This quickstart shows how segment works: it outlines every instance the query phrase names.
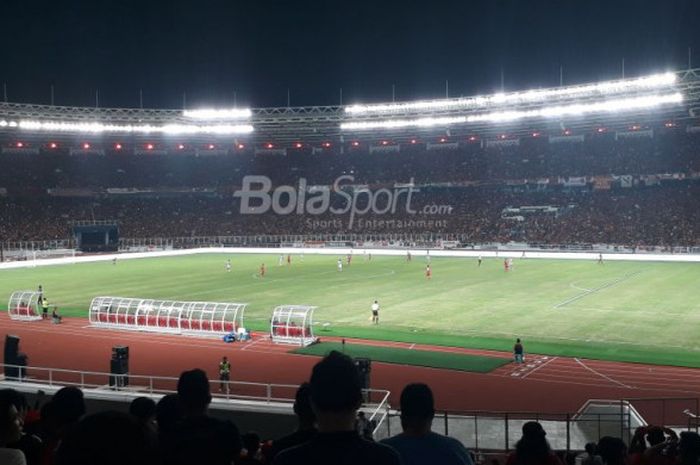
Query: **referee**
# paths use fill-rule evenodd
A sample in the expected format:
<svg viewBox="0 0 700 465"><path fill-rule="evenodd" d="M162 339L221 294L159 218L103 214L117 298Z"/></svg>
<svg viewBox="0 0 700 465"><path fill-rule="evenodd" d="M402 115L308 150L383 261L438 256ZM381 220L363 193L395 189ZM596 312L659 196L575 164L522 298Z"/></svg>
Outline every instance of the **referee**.
<svg viewBox="0 0 700 465"><path fill-rule="evenodd" d="M372 315L372 321L374 324L378 324L379 320L379 311L380 307L377 300L375 300L371 307Z"/></svg>

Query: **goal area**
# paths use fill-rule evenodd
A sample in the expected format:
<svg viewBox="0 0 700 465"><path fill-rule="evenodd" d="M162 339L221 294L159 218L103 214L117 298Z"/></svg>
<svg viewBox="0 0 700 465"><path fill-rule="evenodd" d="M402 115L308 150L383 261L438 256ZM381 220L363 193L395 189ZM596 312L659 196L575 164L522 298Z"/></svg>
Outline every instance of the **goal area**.
<svg viewBox="0 0 700 465"><path fill-rule="evenodd" d="M291 344L305 346L315 343L317 340L313 333L313 316L314 312L317 307L304 305L283 305L275 308L272 315L271 320L270 336L273 343Z"/></svg>
<svg viewBox="0 0 700 465"><path fill-rule="evenodd" d="M10 319L24 321L34 321L42 319L41 301L42 293L35 291L16 291L11 294L8 304L8 312Z"/></svg>
<svg viewBox="0 0 700 465"><path fill-rule="evenodd" d="M247 304L243 303L226 303L204 302L170 301L149 299L114 297L103 296L92 299L89 310L89 320L92 326L169 333L182 333L198 335L221 335L233 332L243 327L244 312Z"/></svg>

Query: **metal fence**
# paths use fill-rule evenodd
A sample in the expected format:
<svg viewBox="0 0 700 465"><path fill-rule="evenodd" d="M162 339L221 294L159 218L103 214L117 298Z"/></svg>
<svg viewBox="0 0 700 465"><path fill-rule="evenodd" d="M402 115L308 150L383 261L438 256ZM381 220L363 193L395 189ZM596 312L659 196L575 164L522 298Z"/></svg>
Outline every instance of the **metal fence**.
<svg viewBox="0 0 700 465"><path fill-rule="evenodd" d="M101 372L4 364L0 363L5 375L4 381L36 385L45 385L51 388L74 386L84 390L99 390L140 395L164 395L176 393L178 378L174 377L130 374L123 375ZM264 404L279 403L286 403L290 405L294 402L298 385L236 381L209 380L212 398L228 401L251 401ZM366 412L369 420L375 426L374 431L382 431L389 416L389 402L390 390L366 389L363 397L369 400L362 405L362 410Z"/></svg>
<svg viewBox="0 0 700 465"><path fill-rule="evenodd" d="M516 442L520 439L523 424L529 421L536 421L543 425L552 449L570 451L583 450L586 443L593 441L597 442L600 437L611 436L626 438L632 428L630 415L625 413L597 413L581 417L576 414L566 414L534 412L495 412L480 411L476 412L437 412L432 425L433 431L450 436L459 440L467 447L476 451L484 450L507 451L514 449ZM400 412L391 412L378 436L387 437L401 433Z"/></svg>

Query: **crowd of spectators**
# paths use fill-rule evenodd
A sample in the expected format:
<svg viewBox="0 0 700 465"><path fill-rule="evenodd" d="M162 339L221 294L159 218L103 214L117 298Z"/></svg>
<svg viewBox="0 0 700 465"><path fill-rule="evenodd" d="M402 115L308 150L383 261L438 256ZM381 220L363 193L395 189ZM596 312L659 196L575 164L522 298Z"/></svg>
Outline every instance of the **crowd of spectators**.
<svg viewBox="0 0 700 465"><path fill-rule="evenodd" d="M682 432L679 437L673 430L656 426L638 428L628 447L620 438L603 437L596 443L589 443L581 454L552 450L541 423L529 421L522 425L522 436L511 453L504 456L504 461L477 456L459 441L432 431L435 408L432 391L425 383L407 384L400 396L401 433L375 443L371 432L358 427L358 411L362 402L361 379L353 360L338 352L332 352L313 367L309 382L300 385L293 408L298 420L297 430L281 438L264 441L253 431L241 434L233 422L209 417L208 408L212 399L206 374L198 369L182 372L177 385L177 394L166 395L156 402L143 396L132 401L128 414L112 411L87 413L82 391L74 387L61 388L46 404L29 406L24 395L12 389L0 389L0 463L7 465L242 465L332 464L421 465L429 464L452 465L496 464L515 465L700 465L700 436L694 432Z"/></svg>
<svg viewBox="0 0 700 465"><path fill-rule="evenodd" d="M700 187L689 178L700 172L700 135L674 130L649 137L616 137L612 134L591 135L581 142L553 143L544 138L522 138L519 145L489 146L479 143L462 145L456 150L427 151L424 146L403 146L401 153L370 153L366 151L291 152L286 155L256 155L250 152L210 156L188 154L150 155L118 154L107 155L55 153L27 154L3 154L0 178L0 228L0 241L56 240L69 238L69 223L76 220L107 219L119 221L121 237L132 238L308 234L378 233L451 235L465 242L518 242L564 244L604 243L631 246L695 246L700 244L700 214L696 206L700 198ZM416 184L431 183L413 196L411 207L420 212L425 207L450 205L449 213L410 215L402 201L389 213L356 215L355 220L381 220L350 223L350 214L289 214L240 215L240 201L232 195L240 187L244 176L252 174L269 176L274 186L286 185L297 186L300 178L306 178L308 185L331 185L338 176L353 175L355 185L369 185L375 190L414 179ZM557 181L568 177L626 175L657 175L672 173L689 180L670 180L602 187L590 182L575 188ZM566 211L566 215L529 215L516 220L504 218L503 208L548 204ZM141 189L140 194L106 193L108 188ZM48 196L47 189L65 189ZM332 202L344 200L334 194Z"/></svg>
<svg viewBox="0 0 700 465"><path fill-rule="evenodd" d="M76 220L107 219L118 221L121 238L282 235L301 234L383 233L388 234L442 234L444 239L456 238L466 243L509 242L560 244L592 244L601 243L631 246L700 246L700 186L690 181L676 181L666 185L606 190L577 189L518 190L495 187L463 187L423 188L412 197L411 208L419 213L413 215L406 210L404 196L394 212L357 214L350 225L350 213L336 214L329 211L320 215L291 213L283 216L272 211L257 215L241 214L239 201L231 196L184 195L169 197L41 198L0 198L3 220L0 224L0 236L6 241L66 239L70 237L70 222ZM557 214L528 214L515 218L504 216L504 209L533 205L557 207ZM452 208L434 215L421 213L425 207L446 205ZM335 195L334 201L345 200Z"/></svg>
<svg viewBox="0 0 700 465"><path fill-rule="evenodd" d="M206 188L227 189L240 186L245 175L267 175L276 185L291 184L298 178L306 178L309 184L328 184L341 175L352 175L358 184L378 184L396 182L443 182L488 181L559 176L586 176L622 174L684 173L700 171L699 147L700 135L674 131L652 137L618 138L608 133L589 137L583 142L550 143L546 138L523 138L518 145L488 146L477 143L462 145L453 150L428 151L424 145L404 145L397 153L370 153L364 144L360 149L334 149L318 153L307 151L290 151L286 156L233 152L226 155L201 156L190 153L148 154L142 155L115 153L104 155L49 152L36 155L6 153L2 155L3 169L0 173L0 186L9 190L29 192L49 188Z"/></svg>

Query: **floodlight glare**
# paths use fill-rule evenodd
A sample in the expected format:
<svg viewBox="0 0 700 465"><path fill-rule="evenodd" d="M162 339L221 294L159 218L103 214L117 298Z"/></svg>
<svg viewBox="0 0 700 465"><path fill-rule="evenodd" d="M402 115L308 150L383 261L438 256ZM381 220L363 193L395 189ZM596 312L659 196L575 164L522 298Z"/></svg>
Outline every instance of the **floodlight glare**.
<svg viewBox="0 0 700 465"><path fill-rule="evenodd" d="M678 92L671 94L646 96L606 100L598 102L554 106L528 110L517 110L485 113L476 115L451 117L443 117L370 121L360 121L341 123L340 128L346 130L391 129L397 128L447 126L453 124L483 122L501 123L515 121L525 118L533 118L537 117L546 118L569 116L580 116L590 113L607 113L652 108L665 104L680 103L683 99L682 94Z"/></svg>
<svg viewBox="0 0 700 465"><path fill-rule="evenodd" d="M183 117L202 120L221 120L244 119L250 118L252 115L251 109L240 109L236 108L232 109L211 109L183 110Z"/></svg>
<svg viewBox="0 0 700 465"><path fill-rule="evenodd" d="M677 75L670 73L656 74L634 79L609 81L593 84L510 93L499 93L491 95L463 98L380 104L360 105L353 105L345 108L345 112L352 115L394 113L428 110L445 110L465 108L484 108L497 105L542 102L555 97L579 97L604 96L672 86L676 81Z"/></svg>
<svg viewBox="0 0 700 465"><path fill-rule="evenodd" d="M148 125L132 125L104 124L97 122L77 122L43 121L25 120L14 124L21 129L35 131L40 130L60 132L101 133L105 132L122 133L140 133L144 134L159 133L168 135L189 134L206 134L227 135L252 133L254 129L252 125L198 125L172 124L160 126ZM14 122L9 122L11 127Z"/></svg>

